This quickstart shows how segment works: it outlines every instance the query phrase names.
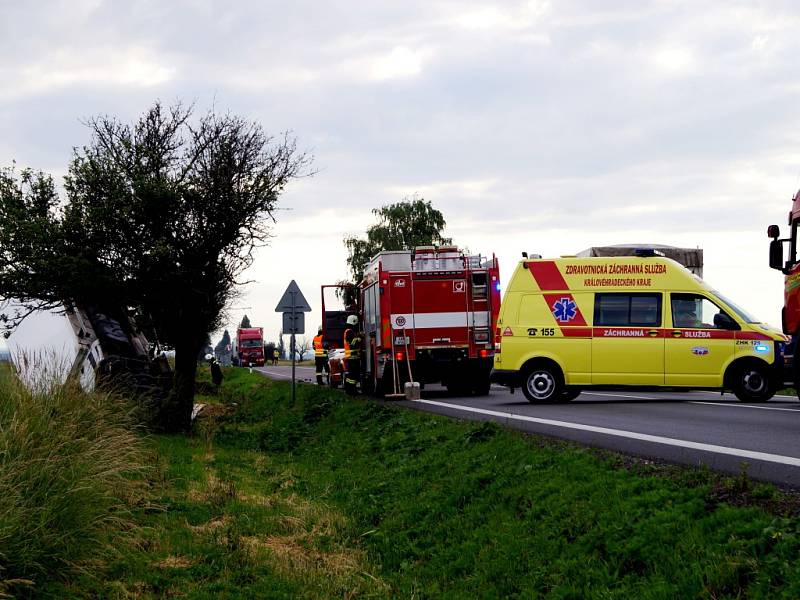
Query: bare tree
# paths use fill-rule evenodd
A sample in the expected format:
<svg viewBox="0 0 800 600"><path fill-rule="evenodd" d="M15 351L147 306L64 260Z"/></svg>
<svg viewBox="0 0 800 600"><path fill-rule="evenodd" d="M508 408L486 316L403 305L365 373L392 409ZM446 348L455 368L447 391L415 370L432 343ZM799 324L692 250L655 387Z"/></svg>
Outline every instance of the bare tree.
<svg viewBox="0 0 800 600"><path fill-rule="evenodd" d="M310 350L311 345L307 338L304 336L300 338L295 337L295 353L298 361L303 360L304 355Z"/></svg>

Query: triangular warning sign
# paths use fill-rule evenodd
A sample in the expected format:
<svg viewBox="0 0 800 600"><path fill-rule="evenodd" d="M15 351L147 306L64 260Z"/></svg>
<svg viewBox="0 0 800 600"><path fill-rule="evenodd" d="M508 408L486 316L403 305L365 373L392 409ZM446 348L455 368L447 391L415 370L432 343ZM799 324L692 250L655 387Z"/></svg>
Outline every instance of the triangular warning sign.
<svg viewBox="0 0 800 600"><path fill-rule="evenodd" d="M309 312L312 310L295 281L293 279L288 286L281 299L276 307L275 312Z"/></svg>

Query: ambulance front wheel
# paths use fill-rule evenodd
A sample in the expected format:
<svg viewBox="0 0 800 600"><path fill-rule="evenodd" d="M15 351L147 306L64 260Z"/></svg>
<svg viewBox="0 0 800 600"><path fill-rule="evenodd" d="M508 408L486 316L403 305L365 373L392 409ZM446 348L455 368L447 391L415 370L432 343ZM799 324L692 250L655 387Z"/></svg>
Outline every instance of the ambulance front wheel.
<svg viewBox="0 0 800 600"><path fill-rule="evenodd" d="M580 395L582 391L580 388L572 387L567 387L558 398L558 402L567 402L571 401L575 399Z"/></svg>
<svg viewBox="0 0 800 600"><path fill-rule="evenodd" d="M733 372L732 384L733 392L740 401L747 402L765 402L774 396L775 389L770 377L768 365L763 365L757 362L748 362L738 367Z"/></svg>
<svg viewBox="0 0 800 600"><path fill-rule="evenodd" d="M530 403L546 403L557 402L562 399L564 392L563 377L558 367L551 363L536 363L527 368L524 372L522 390L524 395Z"/></svg>

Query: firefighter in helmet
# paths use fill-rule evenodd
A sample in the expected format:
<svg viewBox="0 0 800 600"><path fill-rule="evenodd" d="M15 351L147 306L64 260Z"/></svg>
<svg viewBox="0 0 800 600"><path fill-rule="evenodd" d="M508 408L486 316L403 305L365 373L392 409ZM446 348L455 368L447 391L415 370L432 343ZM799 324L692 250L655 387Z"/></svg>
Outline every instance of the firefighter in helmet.
<svg viewBox="0 0 800 600"><path fill-rule="evenodd" d="M344 389L348 394L353 395L357 393L357 386L360 380L361 372L361 366L363 335L360 329L357 315L351 315L347 317L347 327L344 333L343 341L345 353L345 370Z"/></svg>
<svg viewBox="0 0 800 600"><path fill-rule="evenodd" d="M318 329L318 334L313 339L313 346L315 362L316 380L318 385L323 385L323 373L329 374L329 368L327 352L327 344L323 340L323 330L321 325Z"/></svg>

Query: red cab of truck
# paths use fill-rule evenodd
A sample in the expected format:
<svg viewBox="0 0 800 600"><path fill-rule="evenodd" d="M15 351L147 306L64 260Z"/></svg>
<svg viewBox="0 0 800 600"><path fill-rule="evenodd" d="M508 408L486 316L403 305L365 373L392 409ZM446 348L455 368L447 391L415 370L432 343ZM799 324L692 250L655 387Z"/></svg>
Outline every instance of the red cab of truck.
<svg viewBox="0 0 800 600"><path fill-rule="evenodd" d="M258 366L264 366L265 362L264 351L263 332L263 328L259 327L253 328L240 328L237 332L237 349L240 366L247 366L251 365Z"/></svg>
<svg viewBox="0 0 800 600"><path fill-rule="evenodd" d="M769 266L782 272L785 278L784 293L784 303L782 311L782 330L790 338L784 353L784 382L795 386L800 394L800 364L795 362L800 336L800 258L798 254L798 229L800 225L800 190L792 199L792 207L788 216L789 236L779 240L781 234L779 225L769 225L768 230L768 236L772 239L769 249Z"/></svg>
<svg viewBox="0 0 800 600"><path fill-rule="evenodd" d="M325 336L330 348L341 347L341 336L347 314L357 314L365 337L362 385L365 392L390 393L412 379L423 384L440 382L453 393L483 395L489 392L489 378L495 350L494 332L500 308L499 266L495 256L467 255L454 246L440 247L426 246L404 251L387 251L377 254L366 267L353 304L344 311L326 311L323 303Z"/></svg>

